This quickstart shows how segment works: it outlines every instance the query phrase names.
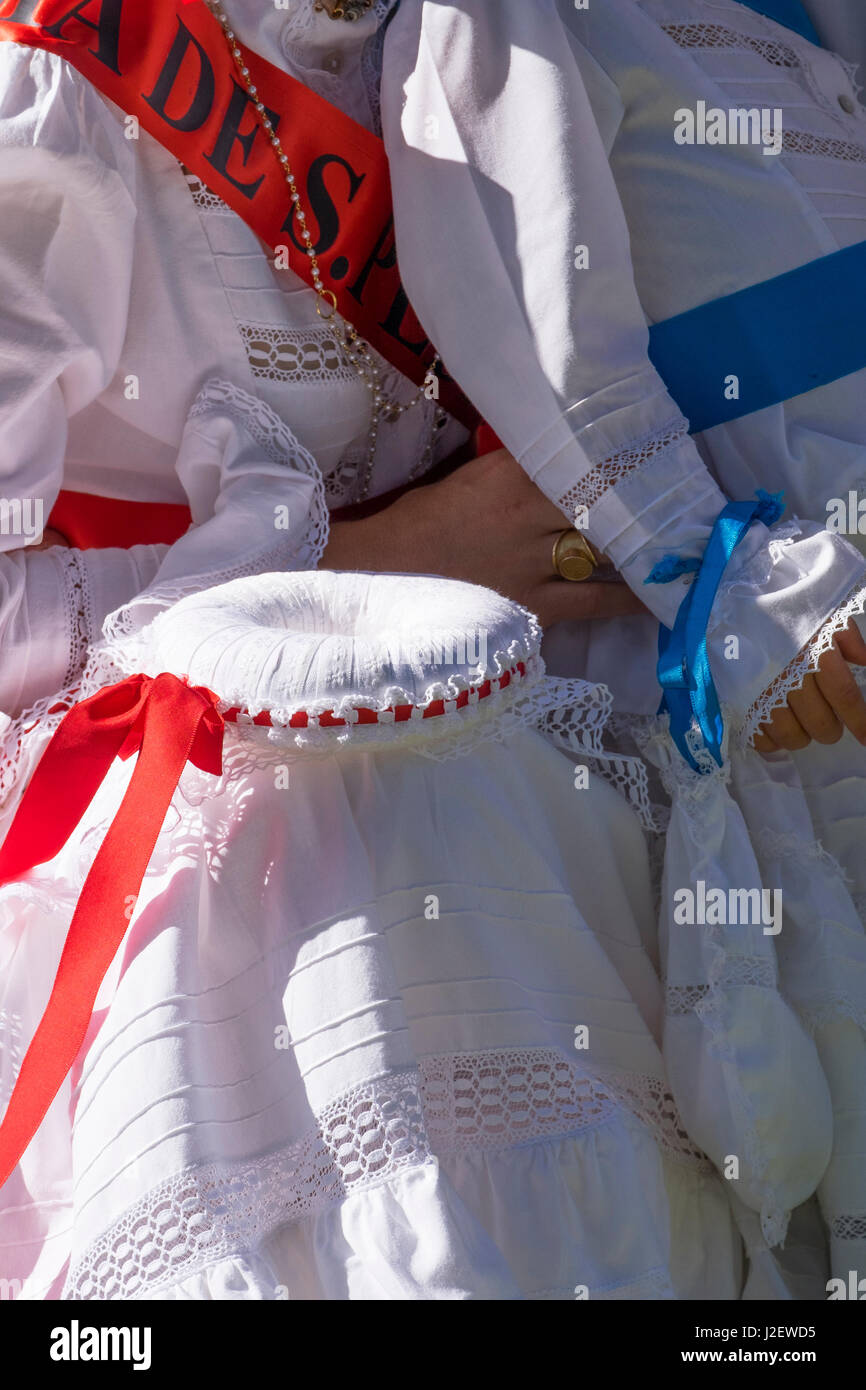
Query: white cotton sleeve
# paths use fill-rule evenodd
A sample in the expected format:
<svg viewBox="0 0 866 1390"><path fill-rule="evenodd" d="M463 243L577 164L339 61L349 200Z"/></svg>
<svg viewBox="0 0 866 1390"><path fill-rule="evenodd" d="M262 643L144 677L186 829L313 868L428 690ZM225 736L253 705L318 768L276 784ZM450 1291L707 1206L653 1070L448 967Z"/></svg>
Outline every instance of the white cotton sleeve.
<svg viewBox="0 0 866 1390"><path fill-rule="evenodd" d="M0 712L13 718L45 696L64 689L72 683L85 664L90 645L99 638L104 617L147 585L155 575L167 547L142 545L127 549L81 550L56 547L41 551L23 549L0 555Z"/></svg>
<svg viewBox="0 0 866 1390"><path fill-rule="evenodd" d="M564 0L460 0L460 5L403 0L387 33L383 82L383 126L394 192L398 254L407 293L449 371L540 488L604 551L655 616L671 627L685 592L684 582L649 586L644 580L666 555L700 558L725 498L688 435L688 426L648 358L648 329L634 284L627 225L608 162L608 151L623 113L618 94L579 43L580 12ZM772 532L757 524L727 566L725 591L713 612L709 635L710 658L721 698L740 719L825 622L858 590L866 597L866 566L856 551L839 537L803 522L800 536L780 548ZM739 640L738 660L725 660L725 643L732 634Z"/></svg>
<svg viewBox="0 0 866 1390"><path fill-rule="evenodd" d="M78 671L105 615L150 579L160 559L160 548L139 547L134 551L35 551L27 545L38 540L61 487L69 417L93 401L115 374L126 330L135 212L133 159L121 125L94 89L63 60L45 52L0 42L0 709L11 714L58 688Z"/></svg>
<svg viewBox="0 0 866 1390"><path fill-rule="evenodd" d="M109 643L145 628L157 613L183 596L245 576L283 570L317 568L328 539L329 518L322 475L314 458L270 406L231 382L210 378L193 402L182 434L176 471L187 495L194 525L165 552L150 584L108 616L103 630Z"/></svg>

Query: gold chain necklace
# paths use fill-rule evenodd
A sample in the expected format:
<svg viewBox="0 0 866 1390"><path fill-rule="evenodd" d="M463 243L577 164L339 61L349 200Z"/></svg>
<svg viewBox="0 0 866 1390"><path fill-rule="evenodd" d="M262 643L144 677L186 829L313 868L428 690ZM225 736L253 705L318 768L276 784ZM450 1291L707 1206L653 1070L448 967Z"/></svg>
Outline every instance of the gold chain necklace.
<svg viewBox="0 0 866 1390"><path fill-rule="evenodd" d="M338 314L336 294L324 285L291 164L264 106L253 83L235 34L219 0L207 0L208 6L222 27L238 76L254 107L258 121L274 151L289 189L290 199L311 266L313 285L317 295L317 314L327 322ZM404 404L386 395L382 388L382 370L367 344L348 320L342 319L343 347L347 357L371 395L371 420L368 433L366 463L356 501L362 501L368 494L374 469L380 423L393 423L423 400L427 382L436 381L436 369L441 360L437 352L428 370L425 383L411 400ZM437 433L447 421L446 413L437 405L428 444L406 479L410 483L423 473L430 464ZM372 5L372 0L343 0L330 14L332 18L355 19ZM330 313L322 313L322 304L329 305ZM326 6L317 3L316 9L321 10Z"/></svg>

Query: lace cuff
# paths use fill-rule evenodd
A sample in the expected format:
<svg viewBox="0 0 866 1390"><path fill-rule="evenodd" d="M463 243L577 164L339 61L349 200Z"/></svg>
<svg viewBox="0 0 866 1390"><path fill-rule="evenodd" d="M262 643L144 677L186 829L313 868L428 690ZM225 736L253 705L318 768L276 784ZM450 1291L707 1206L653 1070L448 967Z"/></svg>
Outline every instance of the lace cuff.
<svg viewBox="0 0 866 1390"><path fill-rule="evenodd" d="M789 522L770 528L756 523L733 553L714 605L707 637L711 665L719 696L738 724L745 720L751 733L774 706L784 702L854 612L862 611L857 595L866 582L866 566L858 551L842 538L812 523ZM667 555L700 559L725 499L701 461L682 417L662 414L656 403L659 426L641 438L612 448L618 431L635 416L632 407L615 408L582 430L577 441L588 457L598 458L577 482L559 496L559 504L613 562L632 588L663 625L671 628L692 578L689 574L664 584L645 583L653 567Z"/></svg>
<svg viewBox="0 0 866 1390"><path fill-rule="evenodd" d="M790 694L801 687L807 675L817 670L822 656L834 646L836 636L846 629L851 619L866 612L866 585L859 581L848 598L801 649L794 658L751 706L738 736L741 747L748 746L762 724L770 720L775 710L785 705Z"/></svg>

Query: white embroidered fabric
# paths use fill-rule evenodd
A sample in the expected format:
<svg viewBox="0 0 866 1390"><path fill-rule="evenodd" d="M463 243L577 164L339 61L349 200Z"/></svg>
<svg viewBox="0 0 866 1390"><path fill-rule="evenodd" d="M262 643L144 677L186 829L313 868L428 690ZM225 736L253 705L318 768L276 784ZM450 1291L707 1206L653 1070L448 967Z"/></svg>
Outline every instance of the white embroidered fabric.
<svg viewBox="0 0 866 1390"><path fill-rule="evenodd" d="M629 474L647 466L659 455L688 436L688 422L680 415L676 415L668 425L594 465L587 474L558 500L558 505L567 514L573 514L581 508L590 509L599 501L606 492Z"/></svg>
<svg viewBox="0 0 866 1390"><path fill-rule="evenodd" d="M226 551L208 556L208 570L192 578L166 578L164 565L150 589L105 621L104 632L107 639L130 635L139 624L139 608L167 607L185 595L247 575L267 572L270 568L313 568L318 564L327 541L329 522L322 478L313 456L300 444L286 424L268 404L230 382L214 378L203 387L190 409L188 423L193 426L197 420L221 415L235 420L271 463L311 480L313 485L308 509L303 515L299 534L295 526L278 540L266 533L256 546L250 535L236 536L233 547L237 555L233 563L226 563ZM281 489L274 489L274 507L281 505L285 494Z"/></svg>
<svg viewBox="0 0 866 1390"><path fill-rule="evenodd" d="M727 958L714 983L716 988L721 989L747 987L765 989L776 989L778 984L777 973L774 961L765 957L732 957ZM712 986L708 983L686 985L668 983L666 991L666 1010L669 1015L680 1015L699 1011L708 1001Z"/></svg>
<svg viewBox="0 0 866 1390"><path fill-rule="evenodd" d="M403 1168L429 1164L434 1155L492 1152L578 1135L617 1120L626 1108L645 1124L668 1156L703 1173L710 1165L687 1137L670 1094L657 1078L632 1076L595 1078L552 1049L532 1049L434 1055L421 1059L418 1069L395 1073L359 1085L330 1102L304 1137L286 1149L241 1163L217 1163L186 1170L159 1185L123 1214L71 1267L62 1297L77 1300L149 1298L209 1265L255 1249L280 1228L313 1215L355 1193L388 1183ZM645 1276L653 1285L670 1289L668 1271ZM619 1287L619 1297L637 1297L632 1281Z"/></svg>
<svg viewBox="0 0 866 1390"><path fill-rule="evenodd" d="M324 383L338 381L355 382L357 375L333 330L325 324L304 329L270 325L242 323L239 327L253 375L270 381L289 382Z"/></svg>
<svg viewBox="0 0 866 1390"><path fill-rule="evenodd" d="M86 570L79 550L70 548L60 551L65 605L65 626L69 641L69 659L63 683L64 687L72 683L80 674L84 667L90 645L96 635Z"/></svg>
<svg viewBox="0 0 866 1390"><path fill-rule="evenodd" d="M191 196L195 205L199 211L203 212L234 216L233 210L196 175L181 164L181 168Z"/></svg>
<svg viewBox="0 0 866 1390"><path fill-rule="evenodd" d="M673 1091L689 1129L720 1168L729 1154L740 1155L740 1196L760 1214L764 1237L771 1247L784 1239L789 1211L808 1195L799 1186L802 1174L790 1166L789 1155L799 1143L798 1126L810 1127L814 1142L806 1162L812 1165L815 1185L828 1161L831 1116L826 1081L806 1032L780 991L773 940L750 912L743 921L734 909L715 920L689 920L675 912L676 894L683 888L695 894L699 879L732 901L729 890L762 889L766 883L740 808L729 792L733 769L723 747L724 765L720 769L696 743L692 747L702 772L694 772L671 744L665 716L634 729L639 745L658 770L673 805L667 835L660 929L663 974L666 986L665 1054ZM764 1036L774 1038L773 1050L786 1062L772 1083L749 1072L744 1055L744 1020L764 1016Z"/></svg>

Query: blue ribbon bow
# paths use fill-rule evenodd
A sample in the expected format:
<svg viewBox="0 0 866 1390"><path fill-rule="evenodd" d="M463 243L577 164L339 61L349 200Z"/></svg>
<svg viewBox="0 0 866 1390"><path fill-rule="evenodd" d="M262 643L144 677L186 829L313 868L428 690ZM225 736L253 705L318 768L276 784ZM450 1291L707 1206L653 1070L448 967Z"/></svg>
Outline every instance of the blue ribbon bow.
<svg viewBox="0 0 866 1390"><path fill-rule="evenodd" d="M686 738L696 720L706 747L719 767L723 764L722 750L724 723L709 663L706 635L711 612L723 573L734 551L756 520L771 527L784 512L783 495L758 490L755 501L730 502L716 519L702 561L668 555L653 568L645 583L666 583L684 573L696 571L696 577L680 607L672 630L660 625L657 675L664 694L659 713L669 713L671 734L679 751L695 771L706 771L696 761Z"/></svg>

